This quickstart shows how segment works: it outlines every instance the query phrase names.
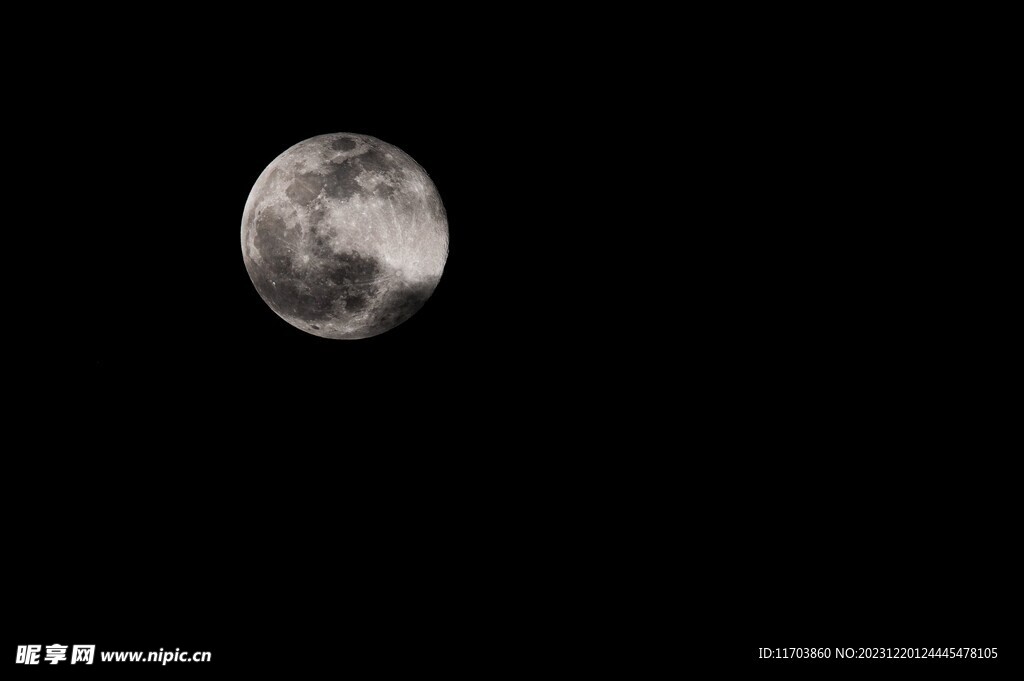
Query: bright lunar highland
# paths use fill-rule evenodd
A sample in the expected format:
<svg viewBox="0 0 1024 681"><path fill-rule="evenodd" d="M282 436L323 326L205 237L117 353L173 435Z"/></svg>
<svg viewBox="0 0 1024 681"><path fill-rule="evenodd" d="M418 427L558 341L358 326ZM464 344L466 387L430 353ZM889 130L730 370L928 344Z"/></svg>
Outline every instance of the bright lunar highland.
<svg viewBox="0 0 1024 681"><path fill-rule="evenodd" d="M243 260L254 286L270 308L293 327L324 338L360 339L386 332L410 318L429 298L442 275L448 251L447 216L439 194L426 172L408 155L396 147L366 135L343 133L318 136L299 143L282 153L260 175L250 193L244 210L241 232Z"/></svg>

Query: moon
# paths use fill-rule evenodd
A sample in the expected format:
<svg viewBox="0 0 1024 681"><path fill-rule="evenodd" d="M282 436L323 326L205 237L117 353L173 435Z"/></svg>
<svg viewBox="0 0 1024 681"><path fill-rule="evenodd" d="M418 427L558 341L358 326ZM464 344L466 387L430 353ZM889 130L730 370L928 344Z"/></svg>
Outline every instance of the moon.
<svg viewBox="0 0 1024 681"><path fill-rule="evenodd" d="M243 212L241 242L244 264L259 295L274 312L291 325L310 334L330 339L361 339L384 333L412 317L432 294L443 272L448 252L448 227L445 207L429 176L405 151L368 135L340 133L313 137L288 148L263 171L252 188Z"/></svg>

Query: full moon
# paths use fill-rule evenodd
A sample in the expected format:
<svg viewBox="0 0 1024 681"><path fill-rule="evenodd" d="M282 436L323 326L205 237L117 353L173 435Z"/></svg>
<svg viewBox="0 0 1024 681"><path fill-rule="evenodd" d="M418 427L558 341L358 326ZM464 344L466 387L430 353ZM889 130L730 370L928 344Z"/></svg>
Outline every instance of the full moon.
<svg viewBox="0 0 1024 681"><path fill-rule="evenodd" d="M261 173L249 195L242 218L241 243L244 263L253 284L269 307L292 326L319 337L339 339L361 339L384 333L412 317L430 297L442 274L448 253L448 230L446 213L439 194L426 172L406 152L371 136L341 133L313 137L288 148Z"/></svg>

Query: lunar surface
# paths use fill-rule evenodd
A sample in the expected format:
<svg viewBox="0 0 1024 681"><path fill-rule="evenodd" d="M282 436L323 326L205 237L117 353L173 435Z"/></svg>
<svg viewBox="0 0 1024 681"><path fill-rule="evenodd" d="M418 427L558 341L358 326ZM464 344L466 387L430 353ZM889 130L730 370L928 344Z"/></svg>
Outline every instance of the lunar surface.
<svg viewBox="0 0 1024 681"><path fill-rule="evenodd" d="M241 241L244 263L257 292L275 313L298 329L326 338L357 339L382 334L410 318L430 297L442 274L448 251L447 216L438 192L425 171L408 155L396 147L370 136L343 133L318 136L299 143L279 155L261 174L250 193L242 216Z"/></svg>

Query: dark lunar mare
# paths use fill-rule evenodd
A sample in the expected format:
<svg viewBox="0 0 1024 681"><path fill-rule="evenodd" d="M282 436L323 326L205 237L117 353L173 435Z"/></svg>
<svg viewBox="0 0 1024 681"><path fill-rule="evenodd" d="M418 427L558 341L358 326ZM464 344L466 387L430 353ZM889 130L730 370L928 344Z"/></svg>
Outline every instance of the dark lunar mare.
<svg viewBox="0 0 1024 681"><path fill-rule="evenodd" d="M310 321L325 321L346 312L353 313L363 310L369 301L380 293L379 282L385 274L385 269L377 259L352 251L338 254L333 252L323 234L314 232L308 251L288 238L297 238L297 231L287 232L284 221L270 213L263 213L257 219L254 244L263 259L264 267L250 269L257 291L282 314ZM305 251L309 253L309 261L304 263L296 254Z"/></svg>
<svg viewBox="0 0 1024 681"><path fill-rule="evenodd" d="M331 171L326 175L307 173L297 177L287 189L286 194L293 200L303 203L309 203L323 187L329 196L344 197L360 193L364 191L357 179L364 171L378 174L385 179L375 187L373 193L383 198L388 198L396 195L396 185L404 171L396 171L392 163L388 161L384 152L372 146L356 156L331 160ZM350 140L342 140L335 141L336 145ZM315 186L315 190L309 190Z"/></svg>
<svg viewBox="0 0 1024 681"><path fill-rule="evenodd" d="M386 293L376 312L374 322L367 328L374 333L382 333L402 323L412 317L417 311L421 309L434 290L434 284L421 284L402 282L398 286Z"/></svg>
<svg viewBox="0 0 1024 681"><path fill-rule="evenodd" d="M331 148L336 151L349 151L353 149L357 146L356 141L349 137L340 137L331 143Z"/></svg>

